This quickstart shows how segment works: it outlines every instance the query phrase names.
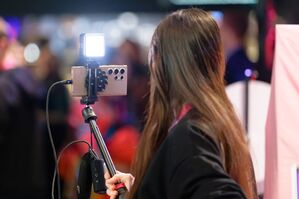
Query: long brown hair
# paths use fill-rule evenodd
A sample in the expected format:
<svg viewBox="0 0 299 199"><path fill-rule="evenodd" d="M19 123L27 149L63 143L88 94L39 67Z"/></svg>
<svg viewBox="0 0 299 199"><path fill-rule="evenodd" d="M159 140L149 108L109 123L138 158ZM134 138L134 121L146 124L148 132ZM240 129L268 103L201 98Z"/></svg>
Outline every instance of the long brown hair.
<svg viewBox="0 0 299 199"><path fill-rule="evenodd" d="M244 131L239 121L225 92L224 81L224 59L219 29L217 24L209 14L202 10L194 8L177 11L169 15L158 25L153 36L149 54L150 74L151 74L150 85L150 98L147 115L147 119L143 134L140 142L133 170L135 181L128 197L133 198L136 193L151 159L167 135L171 126L175 119L177 113L181 108L184 103L191 104L197 114L192 119L193 123L203 132L212 137L218 144L222 152L221 154L226 171L241 187L249 199L256 198L255 183L251 161L245 137Z"/></svg>

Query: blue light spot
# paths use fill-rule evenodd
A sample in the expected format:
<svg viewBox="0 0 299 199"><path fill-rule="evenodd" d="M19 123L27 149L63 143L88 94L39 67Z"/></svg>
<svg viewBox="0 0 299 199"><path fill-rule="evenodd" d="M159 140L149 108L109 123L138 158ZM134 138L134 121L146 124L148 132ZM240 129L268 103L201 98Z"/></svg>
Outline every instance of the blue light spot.
<svg viewBox="0 0 299 199"><path fill-rule="evenodd" d="M247 77L251 77L252 75L252 70L251 69L247 69L244 71L244 75Z"/></svg>

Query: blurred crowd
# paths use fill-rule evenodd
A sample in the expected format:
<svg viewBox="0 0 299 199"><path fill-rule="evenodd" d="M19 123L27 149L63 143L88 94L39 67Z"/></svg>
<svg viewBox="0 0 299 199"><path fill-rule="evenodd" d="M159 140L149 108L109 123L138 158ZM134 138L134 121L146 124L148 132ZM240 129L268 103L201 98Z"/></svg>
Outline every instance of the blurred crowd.
<svg viewBox="0 0 299 199"><path fill-rule="evenodd" d="M0 18L0 156L2 160L0 167L1 184L0 189L0 198L6 199L17 198L29 199L50 198L51 183L54 170L54 161L47 130L45 112L47 91L52 84L68 75L61 73L61 61L51 51L48 38L42 36L33 38L29 41L19 41L9 36L9 24ZM102 97L93 107L98 117L97 122L117 169L124 172L128 172L130 168L144 123L147 98L149 76L147 61L144 57L144 51L139 44L127 38L119 47L111 50L107 64L125 64L129 66L128 85L128 95L124 97ZM49 101L49 114L55 147L58 152L70 141L82 139L93 143L93 147L97 150L96 141L91 139L89 126L85 124L80 112L84 106L80 104L80 100L70 96L69 88L62 85L54 88ZM227 85L247 78L243 71L247 69L255 70L256 66L253 60L249 58L245 43L248 26L248 12L224 12L223 18L219 23L221 30L227 63L226 79ZM63 198L75 198L75 187L80 159L87 150L87 146L78 144L65 151L59 165L61 177L63 184ZM30 62L24 58L25 44L33 43L38 50L36 58ZM100 198L105 196L93 195L94 198Z"/></svg>
<svg viewBox="0 0 299 199"><path fill-rule="evenodd" d="M59 69L60 65L59 61L50 50L48 39L43 37L36 38L31 42L39 48L38 58L30 64L24 58L24 46L18 41L10 38L8 33L9 25L1 18L0 41L0 150L0 155L5 163L1 165L0 172L1 180L0 193L0 198L50 198L50 187L54 170L54 161L47 130L45 113L47 90L53 83L62 79ZM141 57L141 48L135 43L127 39L116 49L112 51L110 63L115 64L127 64L129 68L128 97L103 97L94 105L94 109L99 118L97 122L117 168L123 171L129 171L130 166L144 121L144 111L146 103L148 87L148 70ZM69 141L80 139L90 141L90 133L89 126L85 124L81 115L81 111L84 106L80 104L80 99L71 98L68 89L62 85L54 88L49 101L49 117L55 146L58 153ZM79 145L69 148L63 156L60 164L61 176L63 183L63 193L66 198L73 198L75 193L76 176L81 157L87 150L86 146ZM98 147L94 144L94 148Z"/></svg>

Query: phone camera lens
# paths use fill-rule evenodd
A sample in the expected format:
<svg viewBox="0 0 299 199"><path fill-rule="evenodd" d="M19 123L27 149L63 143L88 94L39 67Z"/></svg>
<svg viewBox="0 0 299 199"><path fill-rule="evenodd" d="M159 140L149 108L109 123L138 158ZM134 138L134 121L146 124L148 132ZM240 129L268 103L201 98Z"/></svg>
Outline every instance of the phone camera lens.
<svg viewBox="0 0 299 199"><path fill-rule="evenodd" d="M114 79L117 80L118 80L118 76L115 76Z"/></svg>
<svg viewBox="0 0 299 199"><path fill-rule="evenodd" d="M117 69L115 69L114 72L115 75L119 73L119 70Z"/></svg>
<svg viewBox="0 0 299 199"><path fill-rule="evenodd" d="M113 72L113 70L111 69L110 70L109 68L108 73L110 76Z"/></svg>
<svg viewBox="0 0 299 199"><path fill-rule="evenodd" d="M125 72L124 68L123 70L122 68L120 71L120 74L124 74Z"/></svg>
<svg viewBox="0 0 299 199"><path fill-rule="evenodd" d="M120 79L123 80L124 78L124 76L121 76Z"/></svg>

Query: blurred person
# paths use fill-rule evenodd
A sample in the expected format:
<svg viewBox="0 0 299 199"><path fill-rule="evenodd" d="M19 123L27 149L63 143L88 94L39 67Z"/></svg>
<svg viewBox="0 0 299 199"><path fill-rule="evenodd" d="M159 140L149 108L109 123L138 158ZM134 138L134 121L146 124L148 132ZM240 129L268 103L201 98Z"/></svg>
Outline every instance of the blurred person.
<svg viewBox="0 0 299 199"><path fill-rule="evenodd" d="M144 63L142 59L142 49L137 43L130 40L125 40L118 48L115 55L112 59L111 64L124 64L128 65L128 79L131 79L128 82L128 94L125 99L126 103L125 105L127 110L125 111L128 115L122 120L126 120L134 125L138 130L143 128L144 122L144 117L145 107L147 103L147 99L146 95L148 91L148 69Z"/></svg>
<svg viewBox="0 0 299 199"><path fill-rule="evenodd" d="M37 110L36 106L39 96L39 91L38 84L31 70L27 67L22 67L4 71L0 74L0 156L2 159L0 166L0 174L1 178L0 189L0 199L14 199L18 198L29 199L38 199L46 197L45 192L46 187L45 178L45 172L42 159L41 137L37 130ZM7 34L2 34L1 45L0 47L1 55L5 55L9 45ZM1 60L0 64L3 64L3 60Z"/></svg>
<svg viewBox="0 0 299 199"><path fill-rule="evenodd" d="M136 159L133 166L133 174L119 173L111 178L106 174L107 193L114 199L117 194L115 183L123 182L128 190L127 198L156 198L240 198L246 198L253 199L257 198L256 187L251 159L245 137L245 133L225 92L224 79L225 64L219 29L217 24L209 14L199 9L192 8L178 11L169 15L158 25L153 36L149 55L150 77L150 97L146 123L137 152Z"/></svg>
<svg viewBox="0 0 299 199"><path fill-rule="evenodd" d="M102 133L115 164L116 168L125 172L129 172L132 162L134 158L140 135L140 132L144 124L144 114L147 101L146 95L148 91L148 70L142 59L142 50L138 44L130 40L125 40L116 50L110 61L111 64L124 64L128 65L128 84L128 94L124 97L110 97L105 99L101 99L99 103L95 104L95 112L99 109L99 125L100 129L104 125L109 128L103 129ZM107 109L111 110L113 116L109 123L109 125L106 118L109 118L109 114L105 113ZM104 109L104 114L102 113ZM104 120L104 122L100 121Z"/></svg>
<svg viewBox="0 0 299 199"><path fill-rule="evenodd" d="M30 66L34 76L39 83L41 95L39 106L41 113L40 117L44 123L44 127L46 130L45 121L45 117L46 97L49 87L54 83L58 81L62 80L59 69L60 66L59 61L52 53L49 46L49 40L46 38L38 38L35 42L38 46L40 50L40 54L38 60ZM56 141L61 142L65 136L67 131L67 119L69 111L69 95L65 86L63 85L59 85L52 90L49 102L49 111L52 127L56 132L57 136L63 136Z"/></svg>
<svg viewBox="0 0 299 199"><path fill-rule="evenodd" d="M107 140L107 146L110 154L117 169L123 172L129 172L131 168L131 166L135 157L136 151L137 146L139 141L140 133L134 126L130 125L124 125L116 130L114 134L111 138Z"/></svg>
<svg viewBox="0 0 299 199"><path fill-rule="evenodd" d="M2 162L0 165L0 174L1 178L0 189L0 198L7 199L14 199L18 198L31 199L45 198L45 178L42 158L41 137L37 130L37 113L36 104L39 96L37 83L28 68L16 68L18 69L8 70L0 76L0 157L2 158Z"/></svg>
<svg viewBox="0 0 299 199"><path fill-rule="evenodd" d="M39 132L41 133L45 164L47 184L47 197L50 197L51 193L51 186L52 178L55 166L55 162L53 158L53 154L48 134L45 115L46 115L46 98L49 87L55 82L62 80L59 73L59 63L56 57L52 53L49 46L49 39L41 37L35 39L34 43L36 43L40 50L40 55L36 62L35 62L29 66L38 85L39 89L39 97L37 103ZM49 100L49 116L53 138L56 150L58 151L66 144L67 140L71 140L72 138L68 131L68 125L67 120L69 112L69 95L65 85L57 85L52 91Z"/></svg>
<svg viewBox="0 0 299 199"><path fill-rule="evenodd" d="M46 128L45 113L45 101L48 88L53 82L60 80L56 59L50 52L47 39L40 39L36 41L40 49L40 55L37 61L33 64L20 67L3 72L0 77L0 152L6 163L7 164L1 164L0 175L4 183L0 185L0 198L10 199L21 198L29 199L42 198L50 198L51 194L50 190L51 186L51 181L54 170L54 162L52 153ZM53 91L49 106L50 120L55 144L58 151L64 142L67 133L66 116L68 112L68 95L66 89L58 86ZM17 183L21 178L23 183Z"/></svg>
<svg viewBox="0 0 299 199"><path fill-rule="evenodd" d="M225 51L226 57L226 68L225 79L227 84L229 84L246 79L247 78L244 73L246 69L254 69L254 65L247 56L244 44L247 30L248 26L248 11L240 10L230 10L224 12L223 19L220 25L221 34Z"/></svg>
<svg viewBox="0 0 299 199"><path fill-rule="evenodd" d="M0 71L4 71L10 69L16 68L17 67L21 67L25 65L23 53L23 47L17 39L9 37L9 34L8 34L11 29L10 25L3 19L0 16Z"/></svg>
<svg viewBox="0 0 299 199"><path fill-rule="evenodd" d="M0 70L1 72L4 68L4 60L7 50L9 46L8 32L7 28L7 24L0 16Z"/></svg>
<svg viewBox="0 0 299 199"><path fill-rule="evenodd" d="M4 62L5 54L7 50L8 44L8 37L6 33L0 31L0 70L2 71L4 68Z"/></svg>

